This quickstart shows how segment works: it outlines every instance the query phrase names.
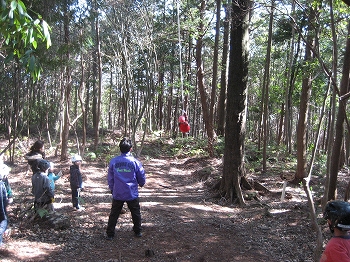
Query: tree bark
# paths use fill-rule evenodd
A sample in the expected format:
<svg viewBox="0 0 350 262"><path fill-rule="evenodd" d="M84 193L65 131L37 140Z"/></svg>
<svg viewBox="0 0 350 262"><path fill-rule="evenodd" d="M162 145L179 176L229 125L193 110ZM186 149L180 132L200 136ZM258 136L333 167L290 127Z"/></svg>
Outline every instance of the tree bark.
<svg viewBox="0 0 350 262"><path fill-rule="evenodd" d="M311 69L307 67L308 72L304 72L304 77L302 81L302 88L300 98L300 108L298 121L297 128L297 167L295 179L295 182L300 182L303 178L307 177L307 128L308 120L309 102L311 94L312 88L312 72L309 72ZM314 50L316 41L316 36L314 30L313 30L316 19L317 7L312 9L310 3L310 10L308 22L307 43L305 50L305 54L304 61L306 65L312 62L314 56L312 50Z"/></svg>
<svg viewBox="0 0 350 262"><path fill-rule="evenodd" d="M217 116L218 114L217 129L217 135L222 136L224 136L225 120L225 113L227 82L227 65L228 51L229 43L230 21L230 17L231 7L229 3L231 2L230 0L228 4L224 4L225 8L224 32L223 35L223 48L222 55L221 68L220 91L218 103L218 111Z"/></svg>
<svg viewBox="0 0 350 262"><path fill-rule="evenodd" d="M203 24L206 2L207 1L201 1L200 10L199 38L197 38L196 55L197 76L198 82L198 87L200 95L201 103L202 106L203 118L205 125L206 132L208 140L208 150L209 156L214 157L214 149L213 145L214 139L213 118L210 114L208 97L207 96L205 89L204 77L204 73L202 61L202 51L203 41L204 23Z"/></svg>
<svg viewBox="0 0 350 262"><path fill-rule="evenodd" d="M335 127L335 137L332 149L331 155L330 172L330 176L328 194L328 200L336 199L336 189L337 179L339 168L339 163L342 145L344 128L343 126L346 115L346 103L343 101L339 101L339 107L336 120ZM342 72L342 77L340 85L340 96L341 96L347 93L349 88L350 61L350 21L348 24L348 36L346 44L346 47L344 55L344 60Z"/></svg>
<svg viewBox="0 0 350 262"><path fill-rule="evenodd" d="M100 42L99 23L99 19L97 15L96 20L95 28L96 32L96 42L97 48L96 52L98 65L98 85L96 97L96 111L95 116L94 137L94 148L96 149L99 143L99 126L101 111L101 105L102 85L102 64L101 57Z"/></svg>
<svg viewBox="0 0 350 262"><path fill-rule="evenodd" d="M61 145L61 161L68 160L68 143L69 137L70 121L69 110L70 112L71 89L71 72L69 63L70 57L69 48L70 40L69 23L69 19L68 2L66 1L64 8L65 8L64 23L64 40L67 47L66 58L67 63L65 71L66 76L64 90L64 99L65 103L64 108L64 114L63 125Z"/></svg>
<svg viewBox="0 0 350 262"><path fill-rule="evenodd" d="M249 33L248 29L249 21L249 12L251 2L247 0L240 0L232 4L230 55L228 79L226 118L225 138L224 161L223 176L220 187L226 198L232 201L235 196L242 207L245 204L240 185L241 176L245 176L246 172L244 164L244 143L246 128L247 91L248 71Z"/></svg>
<svg viewBox="0 0 350 262"><path fill-rule="evenodd" d="M268 129L268 120L269 116L268 112L269 98L270 73L271 50L272 42L272 34L273 20L275 4L274 0L272 0L271 5L271 10L270 15L269 26L268 43L266 56L265 63L263 85L263 96L262 100L263 106L263 115L262 119L263 129L263 166L262 171L265 173L267 170L266 164L267 160L267 151Z"/></svg>

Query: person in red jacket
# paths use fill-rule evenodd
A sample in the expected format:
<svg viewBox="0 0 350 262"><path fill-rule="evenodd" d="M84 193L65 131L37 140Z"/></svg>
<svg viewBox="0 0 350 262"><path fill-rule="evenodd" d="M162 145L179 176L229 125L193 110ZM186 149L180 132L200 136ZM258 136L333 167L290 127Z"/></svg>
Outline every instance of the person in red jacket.
<svg viewBox="0 0 350 262"><path fill-rule="evenodd" d="M350 203L344 201L336 200L327 203L323 216L327 221L329 227L333 235L327 244L320 260L320 262L350 262L350 237L349 233L350 227Z"/></svg>

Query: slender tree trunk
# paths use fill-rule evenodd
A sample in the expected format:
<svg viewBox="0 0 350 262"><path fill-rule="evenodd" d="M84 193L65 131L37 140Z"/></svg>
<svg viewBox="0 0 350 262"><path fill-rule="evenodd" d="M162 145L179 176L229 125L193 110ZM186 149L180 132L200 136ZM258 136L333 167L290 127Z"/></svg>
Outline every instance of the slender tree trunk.
<svg viewBox="0 0 350 262"><path fill-rule="evenodd" d="M294 62L296 58L298 53L294 55L295 35L295 30L293 26L292 28L292 32L291 41L289 45L289 62L286 69L287 74L287 78L285 96L285 119L284 123L285 137L285 142L287 154L292 152L292 92L294 84L294 82L293 77L294 79L295 65L296 63ZM295 1L292 1L292 10L291 14L294 15L295 9Z"/></svg>
<svg viewBox="0 0 350 262"><path fill-rule="evenodd" d="M208 140L208 152L211 157L215 156L214 155L214 148L213 146L214 138L213 119L210 114L209 108L209 103L208 98L205 91L204 74L202 58L202 53L203 39L201 35L197 38L196 55L197 75L198 83L198 87L200 95L201 102L204 122ZM204 26L203 22L206 4L206 1L201 1L200 10L200 16L199 33L201 34L204 32Z"/></svg>
<svg viewBox="0 0 350 262"><path fill-rule="evenodd" d="M271 49L272 43L272 34L273 20L275 4L274 0L272 0L271 4L271 8L269 24L269 30L268 41L266 57L265 61L264 78L263 82L264 86L263 88L264 92L263 93L263 100L262 98L263 104L263 122L262 120L263 128L263 172L265 173L267 170L266 164L267 160L267 150L268 128L268 121L269 113L268 115L269 96L270 74Z"/></svg>
<svg viewBox="0 0 350 262"><path fill-rule="evenodd" d="M71 71L69 63L70 57L69 48L67 48L66 57L67 64L66 67L65 71L65 75L64 100L64 117L62 134L61 155L61 161L68 159L68 142L69 138L70 120L69 112L70 112L71 89ZM68 3L66 0L65 5L64 28L64 41L66 46L68 47L70 43L69 20Z"/></svg>
<svg viewBox="0 0 350 262"><path fill-rule="evenodd" d="M100 42L99 23L99 19L97 15L96 19L96 23L95 27L96 33L96 40L97 48L96 52L98 65L98 86L96 100L97 100L96 109L96 120L94 130L94 146L95 150L98 146L99 142L99 126L101 111L101 105L102 85L102 64L101 57Z"/></svg>
<svg viewBox="0 0 350 262"><path fill-rule="evenodd" d="M163 115L164 105L164 101L163 103L164 95L164 72L162 71L159 74L159 86L160 90L158 94L157 113L156 125L158 130L162 130L163 128L163 121L164 113ZM163 69L163 67L161 66L160 70L164 70Z"/></svg>
<svg viewBox="0 0 350 262"><path fill-rule="evenodd" d="M80 64L81 68L81 79L79 88L78 93L82 114L83 119L82 128L83 138L82 136L81 154L84 155L87 140L86 136L87 116L85 110L84 94L85 80L85 76L84 57L83 52L81 52L81 60Z"/></svg>
<svg viewBox="0 0 350 262"><path fill-rule="evenodd" d="M220 86L221 86L219 98L218 103L218 112L217 131L217 135L222 136L224 136L225 120L226 99L227 79L227 63L228 55L229 41L230 21L230 17L231 7L230 5L231 1L228 1L228 3L224 5L225 7L224 33L223 36L223 52L222 50L221 75Z"/></svg>
<svg viewBox="0 0 350 262"><path fill-rule="evenodd" d="M322 205L324 208L328 200L329 189L330 179L330 173L332 157L331 151L333 146L334 140L333 138L334 134L335 121L336 107L336 91L337 87L334 86L337 82L338 76L338 62L337 35L335 27L334 15L333 10L333 1L329 0L332 35L333 43L332 66L332 76L334 80L331 97L328 121L326 149L325 151L327 154L327 169L325 181L325 187L324 194L322 200Z"/></svg>
<svg viewBox="0 0 350 262"><path fill-rule="evenodd" d="M212 85L211 96L209 112L210 118L214 122L214 109L216 100L217 81L218 67L218 48L219 50L218 44L219 46L220 29L221 15L220 17L221 9L221 0L216 0L217 9L216 14L216 18L215 39L214 47L213 60L213 64ZM213 123L212 122L213 129L214 127L214 123Z"/></svg>
<svg viewBox="0 0 350 262"><path fill-rule="evenodd" d="M300 98L300 108L297 129L297 167L295 179L296 182L300 182L303 178L307 177L307 130L309 107L309 101L311 96L312 86L312 77L313 77L311 72L305 72L304 77L302 81L302 88ZM304 60L305 64L312 62L313 56L312 49L314 49L316 41L316 36L313 28L316 20L316 12L318 12L317 7L315 9L311 8L311 3L310 6L310 10L308 22L307 42L308 42L305 48L305 56Z"/></svg>
<svg viewBox="0 0 350 262"><path fill-rule="evenodd" d="M339 107L336 120L335 127L335 137L332 149L331 155L330 172L330 176L328 194L328 200L337 199L336 190L337 179L339 168L339 163L341 151L344 132L344 128L343 126L346 115L346 104L342 99L339 103ZM350 62L350 21L348 24L348 36L346 44L346 47L344 55L344 62L342 72L342 77L340 85L340 96L345 94L348 92L349 86Z"/></svg>

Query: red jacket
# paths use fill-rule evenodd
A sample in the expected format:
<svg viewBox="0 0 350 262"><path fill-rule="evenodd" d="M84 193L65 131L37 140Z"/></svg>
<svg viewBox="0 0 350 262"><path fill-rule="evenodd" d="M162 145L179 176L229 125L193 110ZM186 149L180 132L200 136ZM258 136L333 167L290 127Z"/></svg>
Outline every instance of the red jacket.
<svg viewBox="0 0 350 262"><path fill-rule="evenodd" d="M320 262L350 262L350 234L349 236L341 237L332 237L327 244L325 249L320 260Z"/></svg>

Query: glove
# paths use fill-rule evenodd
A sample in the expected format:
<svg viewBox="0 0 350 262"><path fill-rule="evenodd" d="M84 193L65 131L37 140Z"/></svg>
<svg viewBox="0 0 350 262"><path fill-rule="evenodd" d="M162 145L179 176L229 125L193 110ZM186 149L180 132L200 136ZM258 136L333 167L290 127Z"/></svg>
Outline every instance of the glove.
<svg viewBox="0 0 350 262"><path fill-rule="evenodd" d="M8 199L8 204L12 204L13 202L13 198L11 197L9 198Z"/></svg>

